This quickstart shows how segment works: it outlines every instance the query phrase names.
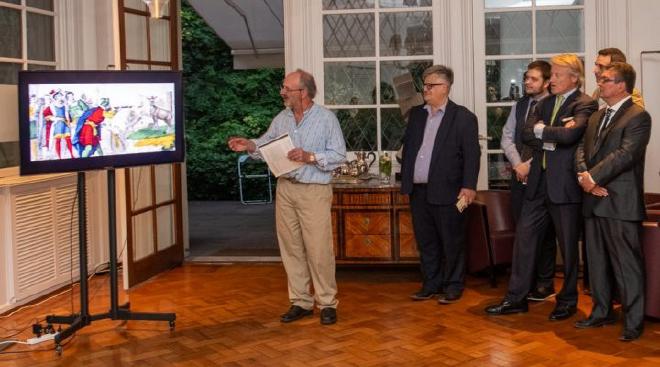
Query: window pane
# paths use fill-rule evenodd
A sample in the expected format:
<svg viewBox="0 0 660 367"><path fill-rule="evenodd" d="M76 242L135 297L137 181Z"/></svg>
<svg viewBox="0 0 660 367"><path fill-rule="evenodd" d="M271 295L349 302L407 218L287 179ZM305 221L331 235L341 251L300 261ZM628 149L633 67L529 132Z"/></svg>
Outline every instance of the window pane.
<svg viewBox="0 0 660 367"><path fill-rule="evenodd" d="M127 64L126 66L126 70L150 70L149 65L143 64Z"/></svg>
<svg viewBox="0 0 660 367"><path fill-rule="evenodd" d="M173 186L173 166L170 164L164 164L160 165L156 165L155 168L156 190L156 204L157 204L174 199Z"/></svg>
<svg viewBox="0 0 660 367"><path fill-rule="evenodd" d="M524 90L522 82L524 73L527 69L527 65L531 62L531 59L516 59L512 60L486 60L486 102L513 101L518 99L524 94Z"/></svg>
<svg viewBox="0 0 660 367"><path fill-rule="evenodd" d="M11 63L0 63L0 84L9 84L16 85L18 81L18 73L21 69L21 64Z"/></svg>
<svg viewBox="0 0 660 367"><path fill-rule="evenodd" d="M512 170L511 166L505 155L501 153L495 154L488 154L488 171L489 189L509 189Z"/></svg>
<svg viewBox="0 0 660 367"><path fill-rule="evenodd" d="M53 9L53 1L51 0L27 0L27 6L52 11Z"/></svg>
<svg viewBox="0 0 660 367"><path fill-rule="evenodd" d="M151 166L142 166L138 167L130 168L131 192L131 197L132 201L131 210L135 211L145 207L153 205L151 185Z"/></svg>
<svg viewBox="0 0 660 367"><path fill-rule="evenodd" d="M335 63L325 63L324 68L325 96L325 104L336 105L353 105L376 104L375 66L375 62L337 62Z"/></svg>
<svg viewBox="0 0 660 367"><path fill-rule="evenodd" d="M27 37L28 59L32 60L55 61L54 42L54 21L52 16L45 15L27 12Z"/></svg>
<svg viewBox="0 0 660 367"><path fill-rule="evenodd" d="M138 10L147 11L147 7L143 0L124 0L124 5L126 8L130 8Z"/></svg>
<svg viewBox="0 0 660 367"><path fill-rule="evenodd" d="M0 168L10 167L14 166L18 166L20 162L19 155L19 146L18 142L0 142Z"/></svg>
<svg viewBox="0 0 660 367"><path fill-rule="evenodd" d="M151 60L156 61L170 61L170 33L169 21L167 20L149 18L150 26L150 33L151 55Z"/></svg>
<svg viewBox="0 0 660 367"><path fill-rule="evenodd" d="M432 4L432 0L380 0L380 7L385 8L406 7L410 7L431 6Z"/></svg>
<svg viewBox="0 0 660 367"><path fill-rule="evenodd" d="M495 107L487 107L487 125L488 149L500 149L500 143L502 134L502 130L510 113L512 106L497 106Z"/></svg>
<svg viewBox="0 0 660 367"><path fill-rule="evenodd" d="M400 108L383 108L381 111L381 144L382 150L398 150L401 146L402 140L406 126L406 122L402 116Z"/></svg>
<svg viewBox="0 0 660 367"><path fill-rule="evenodd" d="M537 6L559 6L566 5L564 6L575 5L582 5L584 4L583 0L537 0L536 3Z"/></svg>
<svg viewBox="0 0 660 367"><path fill-rule="evenodd" d="M153 211L147 211L132 217L133 247L134 247L133 260L137 261L154 253L154 242Z"/></svg>
<svg viewBox="0 0 660 367"><path fill-rule="evenodd" d="M380 100L382 104L391 104L398 103L399 98L394 83L394 78L403 74L409 73L412 75L417 92L421 92L423 83L422 74L424 70L432 65L432 61L428 61L391 61L381 62L381 81L380 88L381 98Z"/></svg>
<svg viewBox="0 0 660 367"><path fill-rule="evenodd" d="M551 10L549 11L538 11L536 16L537 22L536 32L537 34L537 53L584 52L584 33L583 10Z"/></svg>
<svg viewBox="0 0 660 367"><path fill-rule="evenodd" d="M27 70L54 70L56 69L55 66L49 65L32 64L28 64Z"/></svg>
<svg viewBox="0 0 660 367"><path fill-rule="evenodd" d="M494 8L512 8L527 7L531 7L531 0L485 0L485 9Z"/></svg>
<svg viewBox="0 0 660 367"><path fill-rule="evenodd" d="M19 5L21 4L21 0L2 0L0 1L13 4L17 4Z"/></svg>
<svg viewBox="0 0 660 367"><path fill-rule="evenodd" d="M352 9L374 8L374 0L323 0L323 9L326 10Z"/></svg>
<svg viewBox="0 0 660 367"><path fill-rule="evenodd" d="M3 32L0 32L0 57L17 58L22 58L21 40L20 36L21 32L21 14L19 10L12 9L4 7L0 7L0 28Z"/></svg>
<svg viewBox="0 0 660 367"><path fill-rule="evenodd" d="M377 128L376 109L362 109L356 108L354 109L347 109L333 110L336 114L339 121L346 144L347 151L370 150L377 150L377 141L376 143Z"/></svg>
<svg viewBox="0 0 660 367"><path fill-rule="evenodd" d="M126 58L136 60L148 60L147 37L147 21L148 17L127 13L126 12L125 17Z"/></svg>
<svg viewBox="0 0 660 367"><path fill-rule="evenodd" d="M156 210L157 224L157 249L161 251L175 244L175 226L176 226L174 218L174 205L167 205L169 206L160 207Z"/></svg>
<svg viewBox="0 0 660 367"><path fill-rule="evenodd" d="M432 21L431 12L401 12L399 13L385 13L380 15L380 50L381 56L389 56L432 55L433 51L432 36Z"/></svg>
<svg viewBox="0 0 660 367"><path fill-rule="evenodd" d="M532 52L531 27L531 12L504 12L500 13L487 13L485 20L486 44L486 55L529 54Z"/></svg>
<svg viewBox="0 0 660 367"><path fill-rule="evenodd" d="M328 15L324 16L323 34L324 40L324 57L348 57L371 56L375 56L375 35L374 14L343 14L341 15Z"/></svg>

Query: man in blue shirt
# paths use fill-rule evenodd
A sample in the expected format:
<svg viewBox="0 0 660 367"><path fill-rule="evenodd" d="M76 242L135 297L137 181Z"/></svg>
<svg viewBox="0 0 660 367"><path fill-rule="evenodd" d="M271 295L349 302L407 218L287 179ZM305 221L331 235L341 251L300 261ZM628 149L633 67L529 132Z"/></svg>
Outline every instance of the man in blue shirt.
<svg viewBox="0 0 660 367"><path fill-rule="evenodd" d="M329 110L312 102L317 90L313 75L299 69L286 76L279 92L286 108L275 117L266 133L259 138L250 140L242 137L231 137L228 142L230 149L239 152L246 151L254 158L262 158L258 147L287 133L295 147L287 153L287 159L302 163L301 167L278 177L276 203L276 225L279 246L288 281L288 288L291 305L288 311L281 316L281 322L288 323L313 314L314 302L321 310L321 323L327 325L336 323L337 292L331 218L332 190L330 183L332 170L345 161L346 150L342 132L336 116ZM310 284L314 289L314 295L310 289Z"/></svg>

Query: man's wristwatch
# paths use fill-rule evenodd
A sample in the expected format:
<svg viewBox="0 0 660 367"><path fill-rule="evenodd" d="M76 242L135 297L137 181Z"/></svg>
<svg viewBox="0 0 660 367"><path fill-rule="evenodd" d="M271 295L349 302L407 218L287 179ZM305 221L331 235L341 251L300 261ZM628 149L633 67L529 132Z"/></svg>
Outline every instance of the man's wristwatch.
<svg viewBox="0 0 660 367"><path fill-rule="evenodd" d="M309 158L308 163L314 163L316 162L316 158L314 153L312 152L309 153Z"/></svg>

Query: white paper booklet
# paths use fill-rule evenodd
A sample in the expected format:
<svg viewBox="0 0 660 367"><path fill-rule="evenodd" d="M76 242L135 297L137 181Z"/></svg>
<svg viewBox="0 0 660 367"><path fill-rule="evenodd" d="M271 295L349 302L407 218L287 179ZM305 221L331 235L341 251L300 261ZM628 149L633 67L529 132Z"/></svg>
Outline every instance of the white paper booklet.
<svg viewBox="0 0 660 367"><path fill-rule="evenodd" d="M288 134L284 134L268 142L263 144L258 147L261 155L267 164L269 168L275 177L279 177L281 175L292 171L302 166L305 163L292 161L287 157L287 153L291 150L295 148L289 135Z"/></svg>

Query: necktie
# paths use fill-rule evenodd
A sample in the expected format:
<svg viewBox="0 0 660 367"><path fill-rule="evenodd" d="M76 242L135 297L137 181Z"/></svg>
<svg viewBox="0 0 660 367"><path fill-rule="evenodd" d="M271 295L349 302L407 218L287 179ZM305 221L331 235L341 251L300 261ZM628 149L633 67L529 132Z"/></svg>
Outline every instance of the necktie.
<svg viewBox="0 0 660 367"><path fill-rule="evenodd" d="M599 125L597 136L597 140L599 140L602 132L607 126L611 117L611 116L614 111L612 108L608 108L601 121Z"/></svg>
<svg viewBox="0 0 660 367"><path fill-rule="evenodd" d="M551 127L554 123L555 118L562 104L564 99L564 95L557 95L556 98L555 103L549 123ZM546 164L546 153L544 150L543 154L542 167L545 171L547 165Z"/></svg>
<svg viewBox="0 0 660 367"><path fill-rule="evenodd" d="M554 125L554 121L559 110L563 102L564 98L564 96L562 95L558 95L556 98L554 107L552 112L551 119L549 123L550 126Z"/></svg>
<svg viewBox="0 0 660 367"><path fill-rule="evenodd" d="M537 100L533 99L531 99L531 100L528 111L526 117L525 122L527 121L532 114L534 110L536 103L537 105Z"/></svg>

